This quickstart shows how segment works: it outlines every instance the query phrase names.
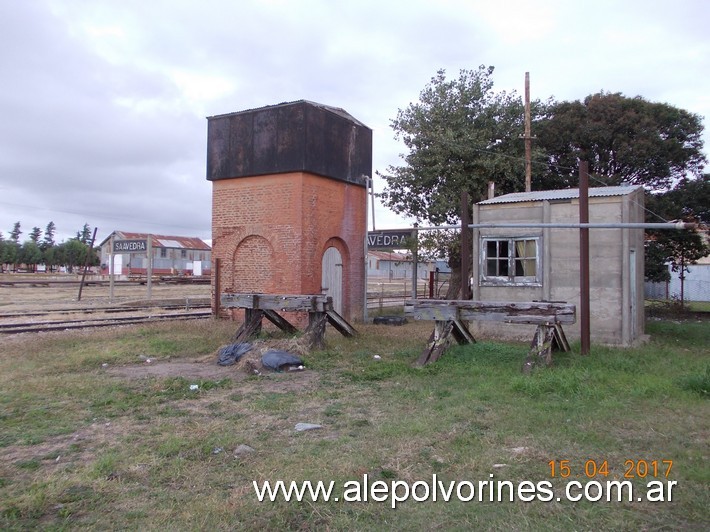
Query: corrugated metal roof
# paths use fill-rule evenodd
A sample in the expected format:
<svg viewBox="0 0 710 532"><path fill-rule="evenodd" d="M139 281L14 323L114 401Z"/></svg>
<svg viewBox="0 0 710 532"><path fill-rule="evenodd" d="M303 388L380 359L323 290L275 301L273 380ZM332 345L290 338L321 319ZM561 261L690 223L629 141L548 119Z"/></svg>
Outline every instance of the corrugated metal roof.
<svg viewBox="0 0 710 532"><path fill-rule="evenodd" d="M579 197L579 188L567 189L513 193L478 202L479 205L484 205L508 203L527 202L550 200L575 199ZM596 187L588 189L588 197L594 197L621 196L629 194L643 187L640 186L608 186L606 187Z"/></svg>
<svg viewBox="0 0 710 532"><path fill-rule="evenodd" d="M199 238L195 237L173 236L152 234L152 244L154 248L171 248L197 250L211 251L211 246ZM114 233L118 238L128 240L141 240L149 238L147 233L140 233L128 232L116 230ZM109 239L110 235L99 245L103 246Z"/></svg>
<svg viewBox="0 0 710 532"><path fill-rule="evenodd" d="M305 99L297 100L296 101L286 102L249 109L228 113L210 116L206 117L209 120L222 117L254 112L271 108L305 104L324 109L361 126L368 127L342 108L320 103Z"/></svg>

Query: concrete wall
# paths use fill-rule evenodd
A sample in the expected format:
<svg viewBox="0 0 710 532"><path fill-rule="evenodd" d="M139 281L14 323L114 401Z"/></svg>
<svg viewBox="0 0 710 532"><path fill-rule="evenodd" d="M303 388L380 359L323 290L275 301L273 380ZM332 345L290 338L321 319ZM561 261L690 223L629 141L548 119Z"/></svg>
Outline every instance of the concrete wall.
<svg viewBox="0 0 710 532"><path fill-rule="evenodd" d="M321 294L321 260L326 249L332 246L337 248L343 258L343 312L347 320L361 317L364 303L365 258L363 245L366 228L366 188L356 185L303 172L292 172L282 174L213 180L212 227L212 252L215 259L220 259L220 284L222 292L293 294Z"/></svg>
<svg viewBox="0 0 710 532"><path fill-rule="evenodd" d="M579 246L579 229L486 229L474 230L473 247L473 299L493 301L522 301L543 300L571 302L577 305L579 319L580 291ZM643 303L643 229L590 229L590 312L592 343L630 345L644 334ZM483 237L539 237L538 267L540 282L531 286L485 286L481 278L481 244ZM474 206L473 222L576 222L579 218L579 199L570 200L523 202ZM589 199L590 222L610 223L615 222L643 222L643 191L639 189L630 195L622 196L594 197ZM515 326L504 324L484 324L473 322L470 327L474 334L530 341L535 327ZM570 339L580 338L579 322L564 329Z"/></svg>

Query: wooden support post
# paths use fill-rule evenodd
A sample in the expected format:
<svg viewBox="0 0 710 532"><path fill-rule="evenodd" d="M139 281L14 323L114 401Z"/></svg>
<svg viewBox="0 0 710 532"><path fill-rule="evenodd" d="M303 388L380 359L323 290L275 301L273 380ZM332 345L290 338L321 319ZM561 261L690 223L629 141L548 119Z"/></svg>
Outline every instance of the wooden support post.
<svg viewBox="0 0 710 532"><path fill-rule="evenodd" d="M453 321L436 321L434 329L425 348L414 365L420 367L433 362L436 362L451 344L453 339L451 334L453 327Z"/></svg>
<svg viewBox="0 0 710 532"><path fill-rule="evenodd" d="M235 334L233 341L237 343L245 341L257 335L261 332L262 324L262 319L265 313L261 310L255 309L245 309L245 320L244 322Z"/></svg>
<svg viewBox="0 0 710 532"><path fill-rule="evenodd" d="M551 325L538 325L534 336L525 362L523 366L523 372L529 374L535 366L542 365L547 366L551 365L552 359L551 353L555 327Z"/></svg>
<svg viewBox="0 0 710 532"><path fill-rule="evenodd" d="M560 323L554 323L554 329L555 333L554 335L553 348L557 350L567 352L571 351L571 349L568 341Z"/></svg>
<svg viewBox="0 0 710 532"><path fill-rule="evenodd" d="M298 332L298 329L289 322L282 316L276 312L272 310L263 310L264 317L268 319L275 325L280 329L289 334L294 334Z"/></svg>
<svg viewBox="0 0 710 532"><path fill-rule="evenodd" d="M309 324L306 330L307 344L309 349L322 349L324 346L324 341L325 329L327 322L327 314L324 312L309 312Z"/></svg>
<svg viewBox="0 0 710 532"><path fill-rule="evenodd" d="M337 330L345 337L353 337L357 335L357 331L338 313L334 310L330 310L326 311L327 321Z"/></svg>
<svg viewBox="0 0 710 532"><path fill-rule="evenodd" d="M461 345L468 343L476 343L475 339L464 322L458 319L453 321L453 326L452 333L457 342Z"/></svg>

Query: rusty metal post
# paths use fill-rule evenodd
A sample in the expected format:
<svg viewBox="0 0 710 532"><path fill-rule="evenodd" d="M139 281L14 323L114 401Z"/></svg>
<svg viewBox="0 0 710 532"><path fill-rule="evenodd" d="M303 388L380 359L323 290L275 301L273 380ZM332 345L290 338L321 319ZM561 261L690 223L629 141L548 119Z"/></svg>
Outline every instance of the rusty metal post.
<svg viewBox="0 0 710 532"><path fill-rule="evenodd" d="M525 112L524 135L525 157L525 174L526 192L531 192L531 120L530 97L530 81L529 72L525 72Z"/></svg>
<svg viewBox="0 0 710 532"><path fill-rule="evenodd" d="M110 235L110 251L109 274L109 302L113 303L114 299L114 295L115 281L114 277L115 271L114 259L115 257L114 251L115 231Z"/></svg>
<svg viewBox="0 0 710 532"><path fill-rule="evenodd" d="M218 258L214 258L214 269L213 267L214 281L213 285L214 289L213 308L213 313L215 318L219 318L221 309L220 310L221 302L221 293L220 295L221 288L220 277L221 271L220 273L221 260Z"/></svg>
<svg viewBox="0 0 710 532"><path fill-rule="evenodd" d="M471 297L469 282L469 274L472 261L471 254L472 252L471 245L469 224L471 224L469 208L469 195L467 191L463 191L461 198L461 248L460 252L461 258L461 299L470 299Z"/></svg>
<svg viewBox="0 0 710 532"><path fill-rule="evenodd" d="M77 301L81 300L82 293L91 255L93 249L97 231L97 227L95 227L93 233L91 241L89 248L87 252L86 258L79 289Z"/></svg>
<svg viewBox="0 0 710 532"><path fill-rule="evenodd" d="M418 295L417 291L418 285L417 278L418 274L417 269L418 271L418 225L416 222L412 231L413 246L412 247L412 280L411 299L417 299ZM406 291L406 283L405 285L405 293Z"/></svg>
<svg viewBox="0 0 710 532"><path fill-rule="evenodd" d="M147 266L146 270L147 278L147 299L150 300L152 299L152 287L153 265L153 245L152 236L153 235L149 234L147 240Z"/></svg>
<svg viewBox="0 0 710 532"><path fill-rule="evenodd" d="M581 351L581 355L588 355L590 351L590 281L589 258L589 228L580 228L580 317ZM580 223L589 223L588 191L588 165L587 161L580 161L579 174L579 213Z"/></svg>

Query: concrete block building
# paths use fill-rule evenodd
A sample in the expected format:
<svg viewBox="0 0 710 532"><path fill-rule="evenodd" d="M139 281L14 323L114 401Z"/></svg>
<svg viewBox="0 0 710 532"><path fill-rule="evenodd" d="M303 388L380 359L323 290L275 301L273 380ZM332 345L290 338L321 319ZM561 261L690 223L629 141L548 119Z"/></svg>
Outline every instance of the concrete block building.
<svg viewBox="0 0 710 532"><path fill-rule="evenodd" d="M472 288L473 300L522 301L563 301L580 305L580 268L579 229L549 228L482 228L473 230L473 255ZM590 306L591 338L593 343L629 346L638 341L644 335L644 229L590 229ZM480 202L473 209L473 223L505 222L514 223L573 223L579 221L579 191L574 189L508 194ZM639 185L589 188L589 222L594 223L642 223L644 219L644 190ZM527 340L532 337L533 328L501 324L474 322L471 326L472 333ZM564 329L571 340L580 336L578 323Z"/></svg>
<svg viewBox="0 0 710 532"><path fill-rule="evenodd" d="M335 309L347 319L362 317L364 301L367 185L372 169L372 131L342 109L303 100L239 112L208 117L207 176L213 187L212 222L212 249L214 258L219 260L219 271L214 271L213 285L225 293L323 294L333 297Z"/></svg>

